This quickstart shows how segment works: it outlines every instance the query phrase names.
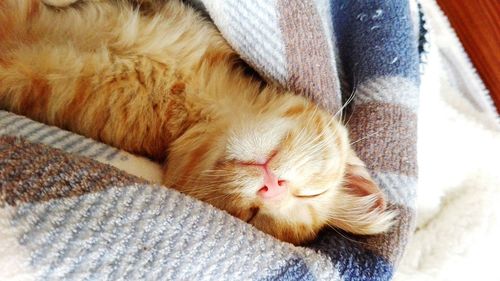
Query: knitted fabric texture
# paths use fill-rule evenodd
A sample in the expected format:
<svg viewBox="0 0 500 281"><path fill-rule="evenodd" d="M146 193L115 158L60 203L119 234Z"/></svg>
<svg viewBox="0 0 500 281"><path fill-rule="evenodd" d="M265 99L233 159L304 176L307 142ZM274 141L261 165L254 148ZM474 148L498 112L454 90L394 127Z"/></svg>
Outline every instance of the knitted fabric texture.
<svg viewBox="0 0 500 281"><path fill-rule="evenodd" d="M245 60L266 78L313 99L334 114L349 97L353 97L346 120L358 155L366 162L373 176L388 198L389 207L399 211L397 224L390 233L374 236L355 236L335 230L324 230L318 239L305 247L298 247L278 241L221 211L170 189L152 185L109 166L92 160L128 161L125 153L83 137L0 110L0 207L0 262L0 268L10 268L0 274L0 279L22 278L50 280L113 279L141 280L390 280L402 254L413 223L416 180L416 127L418 100L419 69L418 38L408 2L317 0L219 1L201 0L195 6L204 8L226 39Z"/></svg>

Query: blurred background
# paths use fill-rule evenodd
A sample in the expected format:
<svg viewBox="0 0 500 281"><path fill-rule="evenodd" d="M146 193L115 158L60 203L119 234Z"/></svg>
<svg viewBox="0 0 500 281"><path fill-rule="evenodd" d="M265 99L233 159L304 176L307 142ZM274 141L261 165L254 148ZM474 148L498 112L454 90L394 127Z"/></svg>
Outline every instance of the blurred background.
<svg viewBox="0 0 500 281"><path fill-rule="evenodd" d="M462 1L446 0L438 0L437 2L446 15L474 65L489 91L492 97L498 113L500 111L500 7L500 1L496 0Z"/></svg>

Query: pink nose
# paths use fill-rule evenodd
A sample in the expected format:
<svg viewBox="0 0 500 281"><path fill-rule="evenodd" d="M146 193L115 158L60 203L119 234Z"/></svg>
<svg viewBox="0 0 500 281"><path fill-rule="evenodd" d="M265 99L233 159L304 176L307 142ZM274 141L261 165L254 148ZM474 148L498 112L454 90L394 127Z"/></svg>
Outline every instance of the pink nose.
<svg viewBox="0 0 500 281"><path fill-rule="evenodd" d="M268 169L267 165L263 165L262 168L263 168L264 178L264 185L258 192L258 193L262 198L266 198L269 199L278 197L278 196L283 194L286 190L285 181L281 180L279 180L275 174L271 171Z"/></svg>
<svg viewBox="0 0 500 281"><path fill-rule="evenodd" d="M268 166L272 159L278 152L274 152L269 159L262 163L241 163L242 165L249 166L257 166L262 169L263 173L263 181L264 186L256 193L262 198L267 199L271 199L279 197L285 193L286 189L286 181L278 179L278 177L270 170Z"/></svg>

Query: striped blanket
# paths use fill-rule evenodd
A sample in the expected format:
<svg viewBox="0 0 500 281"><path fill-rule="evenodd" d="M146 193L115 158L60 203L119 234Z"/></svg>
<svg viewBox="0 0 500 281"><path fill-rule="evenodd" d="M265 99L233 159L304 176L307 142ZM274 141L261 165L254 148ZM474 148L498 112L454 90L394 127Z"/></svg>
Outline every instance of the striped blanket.
<svg viewBox="0 0 500 281"><path fill-rule="evenodd" d="M278 241L220 210L170 189L147 182L158 180L160 167L155 163L68 132L29 120L5 111L0 111L0 269L0 280L231 280L390 280L402 254L414 221L414 202L417 170L416 163L416 128L419 76L419 28L420 18L413 2L395 1L290 0L240 1L199 0L192 3L208 14L228 41L246 61L265 77L309 97L335 114L347 99L352 100L346 120L357 152L370 168L373 176L387 196L390 208L399 210L398 223L389 234L374 236L355 236L332 229L323 231L318 239L305 247L298 247Z"/></svg>

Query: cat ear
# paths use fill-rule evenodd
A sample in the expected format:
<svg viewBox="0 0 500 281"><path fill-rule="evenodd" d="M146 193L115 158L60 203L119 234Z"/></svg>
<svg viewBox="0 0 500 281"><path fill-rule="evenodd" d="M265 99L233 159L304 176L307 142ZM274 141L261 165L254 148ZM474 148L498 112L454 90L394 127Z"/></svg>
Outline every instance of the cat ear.
<svg viewBox="0 0 500 281"><path fill-rule="evenodd" d="M376 197L376 201L373 208L385 208L386 204L383 194L376 183L372 179L363 161L358 158L353 150L351 149L348 156L346 173L345 174L345 180L344 186L347 190L347 192L351 193L360 197L369 196Z"/></svg>
<svg viewBox="0 0 500 281"><path fill-rule="evenodd" d="M330 223L347 231L357 234L374 234L387 231L392 225L396 213L387 209L385 197L375 182L374 182L364 164L356 155L354 151L350 150L347 162L347 166L343 184L337 197Z"/></svg>

